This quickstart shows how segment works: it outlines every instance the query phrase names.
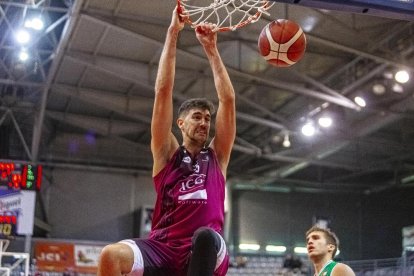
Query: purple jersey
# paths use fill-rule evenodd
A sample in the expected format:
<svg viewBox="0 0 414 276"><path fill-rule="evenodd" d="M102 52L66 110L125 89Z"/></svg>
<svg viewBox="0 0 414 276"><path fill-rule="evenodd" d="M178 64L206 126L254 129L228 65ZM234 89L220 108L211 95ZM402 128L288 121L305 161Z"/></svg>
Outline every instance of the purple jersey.
<svg viewBox="0 0 414 276"><path fill-rule="evenodd" d="M222 233L224 216L225 180L219 165L215 152L210 148L203 149L193 160L184 147L179 147L167 164L154 178L154 182L157 195L157 198L153 215L152 228L149 238L183 250L190 250L192 236L197 229L203 226L209 227L219 233Z"/></svg>

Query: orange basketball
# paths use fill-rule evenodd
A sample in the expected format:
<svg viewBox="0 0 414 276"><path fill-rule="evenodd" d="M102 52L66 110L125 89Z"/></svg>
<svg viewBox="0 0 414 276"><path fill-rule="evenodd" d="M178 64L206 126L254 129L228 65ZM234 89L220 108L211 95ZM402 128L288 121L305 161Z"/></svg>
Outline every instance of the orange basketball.
<svg viewBox="0 0 414 276"><path fill-rule="evenodd" d="M287 67L292 65L299 61L304 55L306 47L306 38L304 32L298 24L290 20L282 19L278 19L267 24L261 31L258 42L259 52L269 63L278 67Z"/></svg>

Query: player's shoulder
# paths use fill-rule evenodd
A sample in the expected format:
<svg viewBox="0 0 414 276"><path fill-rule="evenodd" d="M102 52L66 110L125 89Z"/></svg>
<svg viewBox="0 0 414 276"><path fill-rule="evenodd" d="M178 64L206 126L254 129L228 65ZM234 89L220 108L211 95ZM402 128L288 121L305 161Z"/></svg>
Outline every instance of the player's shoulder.
<svg viewBox="0 0 414 276"><path fill-rule="evenodd" d="M334 276L355 276L355 274L351 267L343 263L337 263L334 268L331 275Z"/></svg>

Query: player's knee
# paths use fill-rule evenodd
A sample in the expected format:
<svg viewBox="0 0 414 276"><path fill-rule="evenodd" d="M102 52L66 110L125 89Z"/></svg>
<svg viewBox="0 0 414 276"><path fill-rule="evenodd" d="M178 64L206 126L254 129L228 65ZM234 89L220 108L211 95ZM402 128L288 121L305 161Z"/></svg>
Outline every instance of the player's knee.
<svg viewBox="0 0 414 276"><path fill-rule="evenodd" d="M216 251L218 247L219 247L217 243L218 239L217 240L217 235L215 231L207 227L202 227L198 229L197 229L193 236L192 243L193 241L193 247L202 246L204 249L205 247L214 248Z"/></svg>
<svg viewBox="0 0 414 276"><path fill-rule="evenodd" d="M112 263L118 260L119 258L116 245L115 244L111 244L106 246L102 249L100 256L100 264L102 265L108 263Z"/></svg>
<svg viewBox="0 0 414 276"><path fill-rule="evenodd" d="M118 244L111 244L104 247L101 252L99 260L99 266L104 267L109 267L107 266L115 267L121 270L125 270L125 268L131 267L133 262L133 253L126 245Z"/></svg>

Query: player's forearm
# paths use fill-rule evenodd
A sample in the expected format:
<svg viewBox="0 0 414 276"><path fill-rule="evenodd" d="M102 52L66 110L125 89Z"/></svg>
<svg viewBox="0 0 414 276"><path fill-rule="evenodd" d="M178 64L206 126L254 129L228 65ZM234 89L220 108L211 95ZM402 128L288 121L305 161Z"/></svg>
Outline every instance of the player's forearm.
<svg viewBox="0 0 414 276"><path fill-rule="evenodd" d="M222 60L218 51L217 47L204 47L207 56L210 63L213 74L215 86L217 91L219 100L222 101L234 101L234 89L229 76L226 68Z"/></svg>
<svg viewBox="0 0 414 276"><path fill-rule="evenodd" d="M164 47L160 59L159 64L155 86L155 93L172 93L174 82L175 73L176 55L176 48L179 32L180 31L176 29L171 26L168 30Z"/></svg>

